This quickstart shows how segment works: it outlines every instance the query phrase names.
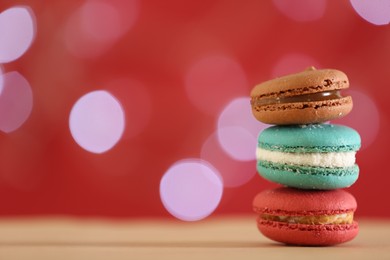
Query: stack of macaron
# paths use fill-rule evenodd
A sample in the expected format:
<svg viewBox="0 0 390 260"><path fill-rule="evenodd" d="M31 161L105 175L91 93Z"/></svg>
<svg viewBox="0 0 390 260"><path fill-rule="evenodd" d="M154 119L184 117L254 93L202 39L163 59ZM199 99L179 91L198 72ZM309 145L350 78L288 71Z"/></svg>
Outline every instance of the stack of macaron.
<svg viewBox="0 0 390 260"><path fill-rule="evenodd" d="M251 93L252 112L256 119L264 123L273 125L259 133L257 149L257 169L260 175L269 181L284 185L278 188L261 192L253 200L253 209L258 214L257 225L259 229L266 237L282 243L300 245L333 245L349 241L358 234L358 225L353 216L356 209L356 200L351 194L342 189L351 186L358 179L359 169L355 161L355 155L361 144L359 133L349 127L327 123L328 121L345 116L352 110L352 97L342 96L341 91L349 87L348 77L340 70L328 69L317 70L311 67L302 72L274 79L255 86Z"/></svg>

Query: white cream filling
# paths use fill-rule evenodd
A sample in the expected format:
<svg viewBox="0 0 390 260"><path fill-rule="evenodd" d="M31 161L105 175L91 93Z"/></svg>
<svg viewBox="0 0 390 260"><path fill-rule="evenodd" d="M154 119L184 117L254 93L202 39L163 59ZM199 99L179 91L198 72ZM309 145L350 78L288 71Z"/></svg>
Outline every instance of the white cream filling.
<svg viewBox="0 0 390 260"><path fill-rule="evenodd" d="M316 153L289 153L277 151L272 151L263 149L258 147L256 153L257 160L265 161L269 161L274 163L287 164L306 166L311 166L332 168L337 167L349 167L355 165L355 156L356 152L352 151L348 152L338 152Z"/></svg>

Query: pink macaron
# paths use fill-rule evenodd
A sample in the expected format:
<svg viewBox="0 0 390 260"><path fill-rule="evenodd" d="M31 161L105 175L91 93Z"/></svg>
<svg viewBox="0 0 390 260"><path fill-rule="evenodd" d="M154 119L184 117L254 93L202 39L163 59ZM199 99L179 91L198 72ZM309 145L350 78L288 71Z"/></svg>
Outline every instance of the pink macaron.
<svg viewBox="0 0 390 260"><path fill-rule="evenodd" d="M288 244L297 245L326 246L343 243L352 240L358 233L358 224L353 218L357 206L355 198L349 193L343 190L311 191L282 187L277 189L267 190L260 193L254 198L253 205L254 211L259 214L257 221L257 226L261 233L272 240Z"/></svg>

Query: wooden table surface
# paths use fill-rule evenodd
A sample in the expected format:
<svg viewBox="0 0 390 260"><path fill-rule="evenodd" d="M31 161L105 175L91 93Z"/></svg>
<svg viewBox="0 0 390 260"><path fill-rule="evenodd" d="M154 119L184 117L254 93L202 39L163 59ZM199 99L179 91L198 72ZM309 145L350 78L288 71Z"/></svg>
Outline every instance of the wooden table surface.
<svg viewBox="0 0 390 260"><path fill-rule="evenodd" d="M213 217L199 222L191 223L169 220L150 219L146 220L129 220L123 221L87 219L55 218L0 219L0 259L56 259L95 259L180 259L184 260L193 259L268 259L317 259L325 259L330 260L345 259L390 259L390 221L378 220L360 220L360 233L356 239L348 243L332 247L304 247L286 246L271 241L263 237L256 229L255 216L238 216L234 217Z"/></svg>

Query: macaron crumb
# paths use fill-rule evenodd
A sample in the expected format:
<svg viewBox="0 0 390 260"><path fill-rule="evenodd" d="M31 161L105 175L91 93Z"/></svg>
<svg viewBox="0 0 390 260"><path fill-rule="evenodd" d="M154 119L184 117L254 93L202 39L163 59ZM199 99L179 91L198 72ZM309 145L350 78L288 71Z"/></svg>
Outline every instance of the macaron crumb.
<svg viewBox="0 0 390 260"><path fill-rule="evenodd" d="M304 124L298 125L298 127L303 128L309 128L309 130L312 130L314 128L321 128L325 127L323 125L325 124L317 123L319 124L315 123L313 124ZM330 126L333 127L333 125Z"/></svg>

